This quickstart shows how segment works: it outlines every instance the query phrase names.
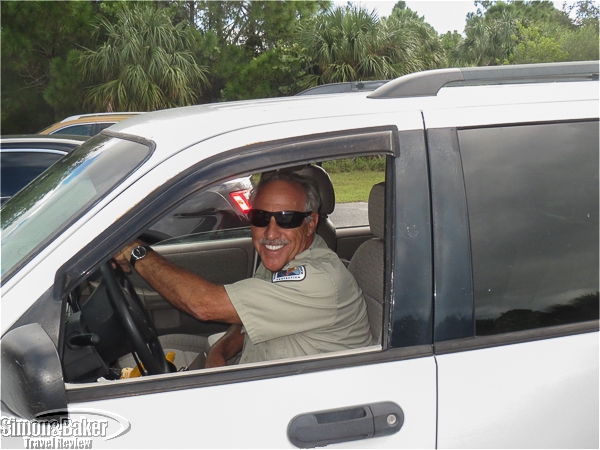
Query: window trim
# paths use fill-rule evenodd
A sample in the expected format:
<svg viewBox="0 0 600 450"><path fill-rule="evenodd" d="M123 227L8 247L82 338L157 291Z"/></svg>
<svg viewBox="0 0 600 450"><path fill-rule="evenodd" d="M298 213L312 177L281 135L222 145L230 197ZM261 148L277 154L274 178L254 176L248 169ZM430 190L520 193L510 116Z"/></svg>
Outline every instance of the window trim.
<svg viewBox="0 0 600 450"><path fill-rule="evenodd" d="M438 342L434 343L434 354L439 355L469 351L530 342L541 340L557 338L589 333L599 332L600 320L587 321L527 330L492 335L478 336L450 341Z"/></svg>
<svg viewBox="0 0 600 450"><path fill-rule="evenodd" d="M386 351L377 350L379 346L373 347L373 351L344 356L334 356L304 361L274 361L265 366L253 367L231 367L216 371L192 371L177 375L171 374L144 377L131 382L103 383L75 385L67 385L67 404L118 398L123 398L127 397L189 389L226 385L236 383L285 377L336 369L408 360L433 356L433 348L429 345L404 348L391 348Z"/></svg>

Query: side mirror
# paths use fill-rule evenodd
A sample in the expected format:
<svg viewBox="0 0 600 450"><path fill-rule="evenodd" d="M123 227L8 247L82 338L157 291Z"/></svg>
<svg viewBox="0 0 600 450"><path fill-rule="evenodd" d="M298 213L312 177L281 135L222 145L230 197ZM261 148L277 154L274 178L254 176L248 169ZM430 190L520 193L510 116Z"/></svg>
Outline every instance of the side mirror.
<svg viewBox="0 0 600 450"><path fill-rule="evenodd" d="M2 378L1 391L1 397L2 403L18 416L30 420L38 419L48 413L51 415L66 414L67 408L67 399L61 364L55 345L47 334L39 324L35 323L23 326L10 331L4 335L1 341L1 374Z"/></svg>

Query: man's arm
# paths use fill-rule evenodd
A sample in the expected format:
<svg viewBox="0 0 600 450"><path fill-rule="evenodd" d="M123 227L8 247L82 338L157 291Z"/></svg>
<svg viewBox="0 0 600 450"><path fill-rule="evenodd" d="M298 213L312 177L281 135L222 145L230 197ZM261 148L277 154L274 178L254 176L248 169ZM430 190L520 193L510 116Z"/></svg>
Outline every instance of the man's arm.
<svg viewBox="0 0 600 450"><path fill-rule="evenodd" d="M227 332L211 347L208 353L205 365L205 368L225 366L228 360L238 354L242 350L245 336L241 331L242 327L241 325L231 325Z"/></svg>
<svg viewBox="0 0 600 450"><path fill-rule="evenodd" d="M241 324L241 320L231 302L224 287L213 284L186 270L170 262L156 252L148 252L147 256L135 262L135 269L161 296L178 308L201 320L212 320L235 324ZM129 272L129 259L133 248L144 243L136 241L127 246L114 256L114 260L122 267L125 272Z"/></svg>

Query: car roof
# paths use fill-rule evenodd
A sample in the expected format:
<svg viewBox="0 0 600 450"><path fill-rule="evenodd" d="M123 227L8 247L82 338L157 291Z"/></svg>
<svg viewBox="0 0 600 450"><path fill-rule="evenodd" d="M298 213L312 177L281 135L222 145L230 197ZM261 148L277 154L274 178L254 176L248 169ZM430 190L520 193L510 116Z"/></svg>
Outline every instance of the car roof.
<svg viewBox="0 0 600 450"><path fill-rule="evenodd" d="M585 100L591 98L588 82L559 83L567 86L560 90L554 80L546 80L542 83L475 85L442 87L434 94L396 98L375 97L379 91L395 84L396 80L388 83L373 92L359 92L351 94L310 95L212 104L171 109L144 114L112 126L110 130L102 133L117 132L136 136L156 143L156 152L166 152L162 157L217 135L262 125L306 120L411 111L423 111L427 109L448 109L455 110L467 107L480 107L486 105L504 105L511 107L529 102L538 103L574 100L578 98Z"/></svg>
<svg viewBox="0 0 600 450"><path fill-rule="evenodd" d="M59 122L53 124L45 128L38 133L46 134L70 125L79 124L104 123L111 122L116 123L134 116L144 114L143 112L116 112L112 113L97 113L76 115L68 117Z"/></svg>
<svg viewBox="0 0 600 450"><path fill-rule="evenodd" d="M92 113L76 115L71 116L64 119L58 123L65 123L75 121L86 120L90 119L97 120L105 120L115 117L113 118L121 119L125 116L129 117L140 114L143 114L143 112L109 112L105 113Z"/></svg>

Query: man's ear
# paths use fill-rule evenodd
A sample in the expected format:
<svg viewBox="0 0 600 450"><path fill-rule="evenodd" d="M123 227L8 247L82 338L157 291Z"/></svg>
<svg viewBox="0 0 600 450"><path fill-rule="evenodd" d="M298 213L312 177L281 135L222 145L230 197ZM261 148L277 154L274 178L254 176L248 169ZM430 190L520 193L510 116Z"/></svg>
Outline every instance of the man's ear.
<svg viewBox="0 0 600 450"><path fill-rule="evenodd" d="M319 220L319 216L317 212L314 212L310 214L311 219L308 223L309 229L309 234L312 234L316 232L316 229L318 225Z"/></svg>

